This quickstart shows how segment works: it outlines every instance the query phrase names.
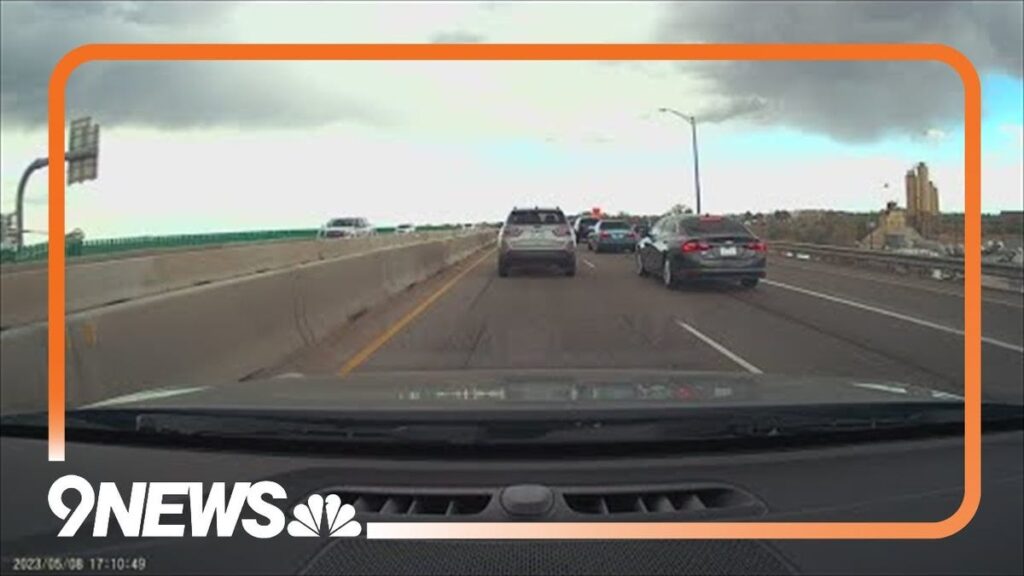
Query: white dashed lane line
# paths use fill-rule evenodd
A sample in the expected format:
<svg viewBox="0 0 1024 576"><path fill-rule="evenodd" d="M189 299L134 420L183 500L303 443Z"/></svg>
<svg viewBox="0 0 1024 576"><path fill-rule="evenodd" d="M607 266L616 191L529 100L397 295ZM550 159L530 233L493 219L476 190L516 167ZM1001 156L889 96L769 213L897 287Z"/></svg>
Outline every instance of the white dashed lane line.
<svg viewBox="0 0 1024 576"><path fill-rule="evenodd" d="M935 330L963 337L965 331L940 324L862 303L771 280L761 280L764 284L837 303L897 319ZM1024 354L1024 347L983 336L980 340L984 343Z"/></svg>
<svg viewBox="0 0 1024 576"><path fill-rule="evenodd" d="M740 366L749 372L755 374L762 374L763 371L745 360L730 350L688 324L676 318L675 323L684 329Z"/></svg>

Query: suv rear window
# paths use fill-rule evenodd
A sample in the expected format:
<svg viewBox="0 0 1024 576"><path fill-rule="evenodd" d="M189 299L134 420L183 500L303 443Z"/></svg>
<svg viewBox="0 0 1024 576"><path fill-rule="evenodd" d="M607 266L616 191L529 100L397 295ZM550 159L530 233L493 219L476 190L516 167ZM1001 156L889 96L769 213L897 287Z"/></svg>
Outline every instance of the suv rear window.
<svg viewBox="0 0 1024 576"><path fill-rule="evenodd" d="M508 223L518 225L555 224L563 224L567 222L562 212L554 210L524 210L522 211L513 211L508 218Z"/></svg>
<svg viewBox="0 0 1024 576"><path fill-rule="evenodd" d="M751 235L747 228L740 223L726 218L685 218L680 221L680 225L684 233L688 235L723 235L721 234L749 236Z"/></svg>
<svg viewBox="0 0 1024 576"><path fill-rule="evenodd" d="M629 225L623 221L601 221L600 226L601 230L624 230L629 229Z"/></svg>
<svg viewBox="0 0 1024 576"><path fill-rule="evenodd" d="M361 225L359 219L351 218L343 218L341 219L335 219L330 222L328 226L335 227L357 227Z"/></svg>

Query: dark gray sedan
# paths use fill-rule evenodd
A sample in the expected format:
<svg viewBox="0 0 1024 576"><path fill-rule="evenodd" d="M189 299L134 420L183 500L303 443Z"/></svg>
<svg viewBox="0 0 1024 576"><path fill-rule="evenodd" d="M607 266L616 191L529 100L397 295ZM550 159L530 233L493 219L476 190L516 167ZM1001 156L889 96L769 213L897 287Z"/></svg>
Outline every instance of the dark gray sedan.
<svg viewBox="0 0 1024 576"><path fill-rule="evenodd" d="M665 285L670 288L680 282L702 279L723 279L738 280L743 287L753 288L765 274L767 246L741 223L722 216L670 215L659 220L639 242L636 252L636 274L643 276L653 273L660 275Z"/></svg>

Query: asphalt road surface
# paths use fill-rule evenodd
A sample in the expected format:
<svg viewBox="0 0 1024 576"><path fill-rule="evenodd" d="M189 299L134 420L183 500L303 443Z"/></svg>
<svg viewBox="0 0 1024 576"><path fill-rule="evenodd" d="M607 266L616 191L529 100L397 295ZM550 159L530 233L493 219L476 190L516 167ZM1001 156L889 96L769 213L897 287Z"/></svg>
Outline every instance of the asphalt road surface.
<svg viewBox="0 0 1024 576"><path fill-rule="evenodd" d="M343 375L355 371L558 368L648 368L702 371L745 371L778 374L842 376L918 384L955 393L963 391L964 369L962 288L952 284L770 256L767 280L751 290L728 284L709 284L667 290L657 278L636 276L632 254L596 254L580 248L575 278L542 269L516 272L506 279L497 276L495 252L488 251L406 291L384 306L376 308L316 346L302 351L264 375L290 372ZM1019 294L985 291L983 298L982 380L984 397L1021 403L1024 393L1024 302Z"/></svg>

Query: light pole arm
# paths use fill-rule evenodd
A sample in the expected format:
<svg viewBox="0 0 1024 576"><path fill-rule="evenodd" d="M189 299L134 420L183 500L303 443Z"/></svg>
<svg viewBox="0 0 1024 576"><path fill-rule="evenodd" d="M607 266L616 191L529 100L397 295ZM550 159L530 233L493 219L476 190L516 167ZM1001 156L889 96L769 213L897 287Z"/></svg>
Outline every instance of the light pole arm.
<svg viewBox="0 0 1024 576"><path fill-rule="evenodd" d="M692 124L695 120L693 116L686 115L676 110L671 108L666 108L664 107L659 109L659 111L672 114Z"/></svg>

